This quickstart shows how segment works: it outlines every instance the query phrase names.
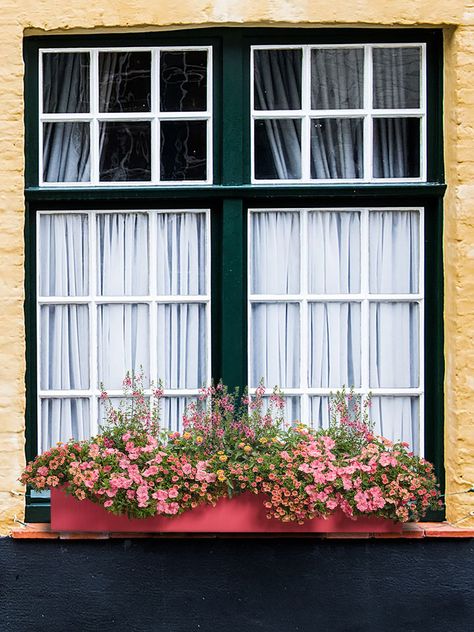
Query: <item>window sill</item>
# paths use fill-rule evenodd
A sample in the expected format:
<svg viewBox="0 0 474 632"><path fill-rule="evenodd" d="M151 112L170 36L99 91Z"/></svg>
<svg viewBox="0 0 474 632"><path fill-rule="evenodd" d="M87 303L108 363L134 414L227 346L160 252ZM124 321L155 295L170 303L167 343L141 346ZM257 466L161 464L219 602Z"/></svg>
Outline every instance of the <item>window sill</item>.
<svg viewBox="0 0 474 632"><path fill-rule="evenodd" d="M341 539L390 539L463 538L474 538L474 528L469 528L454 526L446 522L426 522L424 523L408 523L404 525L401 533L372 533L368 532L356 533L262 533L159 533L114 533L56 532L51 530L50 524L44 523L28 523L23 526L13 528L10 534L13 539L27 539L94 540L117 539L140 539L147 538L160 539L207 538L217 539L224 538L294 538Z"/></svg>

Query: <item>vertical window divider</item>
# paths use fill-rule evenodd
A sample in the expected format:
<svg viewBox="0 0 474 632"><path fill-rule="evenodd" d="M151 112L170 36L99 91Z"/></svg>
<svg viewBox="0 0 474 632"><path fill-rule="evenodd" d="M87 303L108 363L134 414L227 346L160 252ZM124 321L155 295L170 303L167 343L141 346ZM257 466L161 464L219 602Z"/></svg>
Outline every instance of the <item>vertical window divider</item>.
<svg viewBox="0 0 474 632"><path fill-rule="evenodd" d="M151 107L150 105L152 119L151 122L151 180L154 184L159 182L161 175L160 171L161 159L160 134L160 119L159 115L160 109L160 68L161 61L160 54L160 50L156 48L151 48Z"/></svg>
<svg viewBox="0 0 474 632"><path fill-rule="evenodd" d="M211 276L212 255L211 250L211 211L209 208L205 210L205 238L206 258L205 291L206 301L205 305L206 321L206 368L205 372L207 385L209 386L213 377L212 372L212 321L211 317L212 313Z"/></svg>
<svg viewBox="0 0 474 632"><path fill-rule="evenodd" d="M157 337L157 317L158 303L151 297L156 297L157 293L156 280L157 254L157 213L148 211L149 264L148 269L149 280L148 289L149 295L152 299L149 303L149 358L150 382L158 386L157 347L156 349ZM150 411L152 408L153 397L150 397Z"/></svg>
<svg viewBox="0 0 474 632"><path fill-rule="evenodd" d="M421 389L421 393L419 397L419 414L418 418L419 428L419 454L425 456L425 442L424 423L425 415L424 411L425 389L425 363L424 359L425 349L425 316L424 312L425 282L424 266L425 258L424 246L425 242L425 232L424 227L425 211L424 207L419 209L419 256L418 260L419 272L419 281L418 294L424 297L418 301L419 309L418 321L419 333L419 382L417 387Z"/></svg>
<svg viewBox="0 0 474 632"><path fill-rule="evenodd" d="M309 292L308 283L308 209L301 210L300 233L300 293L301 297L300 304L300 387L302 391L300 405L300 414L301 418L306 424L309 419L308 380L308 329L309 317L308 312L309 308L308 297Z"/></svg>
<svg viewBox="0 0 474 632"><path fill-rule="evenodd" d="M363 141L364 153L363 162L364 166L363 181L371 181L373 177L373 121L372 117L373 91L373 75L372 52L372 47L368 45L364 45L364 101L363 105L364 113L364 143Z"/></svg>
<svg viewBox="0 0 474 632"><path fill-rule="evenodd" d="M99 111L99 51L93 48L90 53L90 110L91 114L90 131L90 185L96 185L100 183L99 165L100 163L100 133L98 117Z"/></svg>
<svg viewBox="0 0 474 632"><path fill-rule="evenodd" d="M302 74L301 97L301 105L303 114L301 124L301 143L302 154L301 158L302 162L301 167L301 171L302 181L306 182L310 180L311 174L311 120L310 116L311 106L311 49L307 46L302 46Z"/></svg>
<svg viewBox="0 0 474 632"><path fill-rule="evenodd" d="M90 237L89 248L89 284L91 320L90 342L90 365L91 413L91 435L97 434L99 421L99 405L98 400L95 394L99 386L98 381L98 345L97 322L97 239L97 216L95 212L89 211L88 215L89 219L89 233Z"/></svg>
<svg viewBox="0 0 474 632"><path fill-rule="evenodd" d="M40 325L41 305L38 299L41 293L40 282L39 284L40 271L41 253L42 243L40 237L40 231L41 221L36 220L36 227L36 300L36 339L37 343L36 364L36 383L37 417L36 421L37 431L37 444L35 448L37 454L40 454L42 443L42 402L39 394L41 387L40 379L41 377L41 367L40 363L41 355L41 329ZM38 217L41 218L41 212Z"/></svg>
<svg viewBox="0 0 474 632"><path fill-rule="evenodd" d="M361 390L364 396L368 394L370 382L370 326L369 322L370 316L369 287L369 211L368 209L361 209L361 225L360 236L361 242L360 246L361 258L361 270L360 291L362 296L361 305Z"/></svg>

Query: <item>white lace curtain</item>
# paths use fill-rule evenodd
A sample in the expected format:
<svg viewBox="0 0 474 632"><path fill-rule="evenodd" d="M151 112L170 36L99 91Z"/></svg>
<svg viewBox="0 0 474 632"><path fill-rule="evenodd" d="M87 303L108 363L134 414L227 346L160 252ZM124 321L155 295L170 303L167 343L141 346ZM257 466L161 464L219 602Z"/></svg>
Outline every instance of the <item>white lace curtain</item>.
<svg viewBox="0 0 474 632"><path fill-rule="evenodd" d="M300 211L253 212L251 223L251 290L253 294L251 334L252 386L256 386L262 377L267 387L304 388L335 389L351 385L365 390L411 388L419 388L419 307L416 301L377 301L376 294L418 294L419 262L419 212L395 211L370 211L368 215L370 240L362 248L369 249L368 270L363 270L361 265L361 211L307 211L307 231L302 236ZM378 430L390 438L403 438L417 448L419 439L418 398L409 396L374 397L373 416ZM312 419L304 421L327 425L327 398L313 397L308 407ZM351 294L360 294L362 273L368 279L367 340L362 340L362 301ZM324 301L325 294L345 294L341 300ZM362 362L368 362L369 374L363 384ZM277 295L273 298L258 303L258 294ZM306 375L301 374L301 366L306 366ZM312 294L319 295L318 299L306 298ZM308 259L299 261L305 251ZM284 296L293 295L291 302ZM309 300L304 303L298 295Z"/></svg>
<svg viewBox="0 0 474 632"><path fill-rule="evenodd" d="M153 297L197 296L206 294L206 217L204 213L159 213L153 218L156 229L151 231L151 215L147 213L99 213L88 216L84 214L45 214L40 216L40 388L43 394L41 400L41 450L70 437L83 438L89 436L92 427L90 399L100 382L108 389L120 389L126 371L138 371L141 366L148 378L155 365L155 379L162 379L167 389L197 389L206 382L207 325L206 306L196 298L196 302L154 303ZM165 423L176 428L185 403L184 398L170 397L164 403ZM96 306L88 298L85 304L74 303L74 297L90 297L89 264L95 259L97 264L92 273L99 302ZM89 221L96 222L96 251L94 259L90 258ZM155 240L156 268L150 273L150 239ZM106 297L133 297L133 302L106 303ZM151 310L155 310L155 340L150 339ZM53 304L47 300L70 296L70 304ZM96 310L96 333L93 339L91 329L91 310ZM92 366L90 361L93 345L97 348L97 367ZM48 396L48 391L63 391L63 397ZM83 396L68 396L68 391L84 391Z"/></svg>

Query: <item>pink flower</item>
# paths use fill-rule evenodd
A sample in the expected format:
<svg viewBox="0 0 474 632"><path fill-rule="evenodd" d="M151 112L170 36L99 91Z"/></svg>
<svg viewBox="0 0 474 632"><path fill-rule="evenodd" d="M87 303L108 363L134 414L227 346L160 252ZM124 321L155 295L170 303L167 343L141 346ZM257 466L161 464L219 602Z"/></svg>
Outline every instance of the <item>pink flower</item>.
<svg viewBox="0 0 474 632"><path fill-rule="evenodd" d="M178 490L175 488L171 488L168 493L169 498L176 498L178 495Z"/></svg>
<svg viewBox="0 0 474 632"><path fill-rule="evenodd" d="M49 469L45 466L40 466L37 471L38 475L43 476L47 476L49 473Z"/></svg>
<svg viewBox="0 0 474 632"><path fill-rule="evenodd" d="M113 501L112 500L108 500L104 502L104 507L106 508L110 507L113 503Z"/></svg>

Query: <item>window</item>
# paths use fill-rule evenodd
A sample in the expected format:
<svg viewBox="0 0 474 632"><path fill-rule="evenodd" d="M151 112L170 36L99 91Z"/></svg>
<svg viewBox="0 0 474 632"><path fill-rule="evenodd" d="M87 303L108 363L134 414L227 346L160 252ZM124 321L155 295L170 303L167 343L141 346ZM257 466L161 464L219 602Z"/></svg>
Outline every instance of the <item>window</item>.
<svg viewBox="0 0 474 632"><path fill-rule="evenodd" d="M176 429L185 404L211 376L231 386L256 388L262 378L270 392L276 383L286 392L288 418L324 426L328 421L328 393L343 385L353 385L358 393L373 392L373 415L377 428L388 436L404 438L441 468L442 438L442 231L441 36L429 30L308 30L210 29L175 33L142 34L138 43L135 36L29 38L25 44L27 117L26 218L27 418L27 457L72 434L80 438L96 431L102 415L100 385L119 398L122 373L142 367L148 378L165 382L164 423ZM38 500L30 499L29 520L45 516Z"/></svg>

